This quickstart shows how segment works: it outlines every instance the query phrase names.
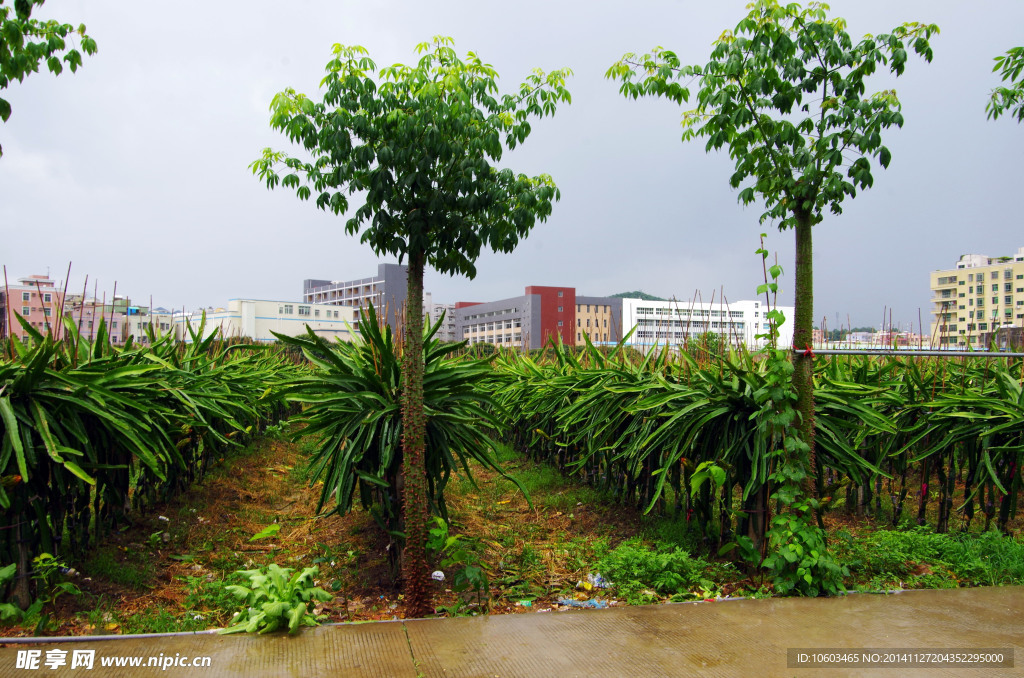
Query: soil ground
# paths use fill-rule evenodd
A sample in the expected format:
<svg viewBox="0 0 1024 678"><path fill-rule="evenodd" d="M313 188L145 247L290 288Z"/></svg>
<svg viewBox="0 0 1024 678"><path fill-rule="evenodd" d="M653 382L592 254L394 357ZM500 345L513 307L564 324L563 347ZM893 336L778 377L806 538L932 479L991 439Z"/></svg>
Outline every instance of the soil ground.
<svg viewBox="0 0 1024 678"><path fill-rule="evenodd" d="M182 496L139 517L104 539L87 557L71 564L76 571L65 579L81 592L62 594L26 625L0 625L0 636L50 635L63 636L200 630L227 626L237 601L224 586L245 581L233 573L274 563L290 568L319 567L318 585L335 596L316 610L329 622L405 619L404 601L388 575L387 540L368 512L358 509L345 516L316 516L321 487L306 483L304 445L265 438L218 465ZM507 614L560 608L567 598L625 604L583 584L599 556L631 536L652 536L653 522L633 510L602 501L597 493L561 477L554 471L517 458L505 460L505 467L531 489L532 505L512 482L475 466L475 481L454 476L447 494L453 532L485 569L491 585L490 613ZM452 592L450 567L446 581L438 584L435 599L439 612L451 616L476 612L482 602L470 595ZM723 568L716 592L720 597L766 590L734 569ZM837 512L828 516L829 530L843 529L855 535L875 528L870 522Z"/></svg>
<svg viewBox="0 0 1024 678"><path fill-rule="evenodd" d="M222 588L229 583L246 583L233 572L276 563L283 567L319 566L318 584L336 597L316 610L329 622L404 619L403 599L389 577L386 538L367 511L358 508L346 516L316 516L321 485L309 486L305 479L305 458L299 444L267 438L218 465L187 492L108 535L89 556L71 564L75 573L68 578L82 593L61 595L44 609L45 621L40 627L1 625L0 636L45 635L89 635L194 630L227 626L234 598ZM500 597L491 604L491 613L528 612L518 599L541 606L585 575L585 554L569 552L589 548L593 537L615 543L638 532L638 518L633 512L602 504L559 511L560 492L543 493L549 504L530 506L519 489L496 474L479 468L475 473L476 486L463 477L452 480L448 503L456 534L488 534L472 544L484 561L498 563L497 579L507 584L522 578L523 586L508 586L516 600ZM442 612L473 611L477 604L471 596L461 598L439 583L435 601ZM520 565L501 569L505 553L516 553ZM275 524L276 533L253 541L254 535Z"/></svg>

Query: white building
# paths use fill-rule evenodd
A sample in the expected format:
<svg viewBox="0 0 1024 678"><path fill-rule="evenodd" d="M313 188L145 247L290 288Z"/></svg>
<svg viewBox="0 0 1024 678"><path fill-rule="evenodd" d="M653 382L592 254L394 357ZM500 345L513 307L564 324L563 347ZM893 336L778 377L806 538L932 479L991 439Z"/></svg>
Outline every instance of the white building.
<svg viewBox="0 0 1024 678"><path fill-rule="evenodd" d="M755 335L767 333L768 322L764 315L768 309L763 301L745 300L729 303L713 303L673 301L655 301L627 298L622 301L623 329L625 333L635 328L628 341L630 345L640 348L655 346L678 346L707 332L718 334L728 343L736 346L743 345L752 349L759 348L765 344L765 339L757 339ZM777 307L785 315L786 321L780 328L779 347L791 347L793 334L793 307Z"/></svg>
<svg viewBox="0 0 1024 678"><path fill-rule="evenodd" d="M353 333L358 331L359 307L265 300L243 299L230 299L227 308L205 309L206 321L203 336L220 329L224 338L243 338L257 342L272 342L277 340L272 332L292 336L305 335L309 326L318 336L350 341ZM198 332L204 311L200 310L185 316L176 313L174 321L178 338L186 342L191 340L184 324L189 323L194 332Z"/></svg>
<svg viewBox="0 0 1024 678"><path fill-rule="evenodd" d="M453 342L457 341L456 337L455 308L455 304L442 304L433 302L431 293L427 292L424 295L423 307L424 315L428 318L431 323L436 322L444 313L444 320L436 335L437 339L444 342Z"/></svg>

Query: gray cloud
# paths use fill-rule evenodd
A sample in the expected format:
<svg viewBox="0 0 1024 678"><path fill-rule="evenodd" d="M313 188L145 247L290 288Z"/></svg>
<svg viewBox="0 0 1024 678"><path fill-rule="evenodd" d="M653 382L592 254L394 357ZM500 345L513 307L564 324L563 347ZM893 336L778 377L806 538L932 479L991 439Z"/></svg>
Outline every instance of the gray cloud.
<svg viewBox="0 0 1024 678"><path fill-rule="evenodd" d="M229 297L297 298L306 277L341 279L373 274L377 258L343 230L343 219L324 214L285 191L268 191L246 168L265 146L287 149L287 139L269 129L267 107L274 93L289 86L314 96L333 42L365 45L379 65L413 61L413 45L440 33L454 36L458 52L476 51L502 74L502 86L511 91L532 68L573 67L573 104L534 124L532 137L504 161L519 172L552 174L564 195L553 215L510 255L483 255L474 281L428 273L427 286L436 300L491 299L517 295L526 284L572 285L594 296L636 288L661 295L750 298L761 278L756 239L763 230L785 269L783 303L792 303L792 235L758 223L760 209L740 207L727 183L732 165L724 154L706 155L700 142L681 144L680 108L665 101L625 101L603 72L624 53L664 45L694 64L706 60L712 40L744 15L744 2L649 2L628 9L620 3L349 2L139 3L49 1L39 16L86 23L100 50L76 75L38 74L5 90L14 115L0 130L0 212L9 278L47 270L59 276L73 260L72 288L88 273L101 286L170 307L223 305ZM907 123L885 139L894 154L891 169L877 174L875 186L816 228L816 316L877 325L888 307L895 321L915 324L921 307L927 324L929 270L950 267L961 253L1010 254L1023 244L1018 204L1024 127L1008 119L985 121L986 94L996 81L991 58L1020 43L1024 4L1010 0L983 3L844 1L831 2L834 15L847 17L852 35L881 32L910 19L940 24L932 65L914 58L896 83L880 78L878 88L896 85Z"/></svg>

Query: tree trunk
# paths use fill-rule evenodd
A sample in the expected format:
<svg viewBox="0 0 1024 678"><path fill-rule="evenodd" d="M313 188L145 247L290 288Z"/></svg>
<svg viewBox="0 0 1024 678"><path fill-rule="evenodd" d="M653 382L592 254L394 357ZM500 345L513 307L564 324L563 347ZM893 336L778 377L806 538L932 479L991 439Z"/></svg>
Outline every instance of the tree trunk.
<svg viewBox="0 0 1024 678"><path fill-rule="evenodd" d="M30 580L30 548L27 541L23 539L22 525L26 523L24 512L16 512L14 516L19 522L15 524L15 535L17 546L18 556L16 572L16 576L9 599L11 603L21 610L25 610L31 605L32 601L29 584Z"/></svg>
<svg viewBox="0 0 1024 678"><path fill-rule="evenodd" d="M744 504L743 510L746 515L744 529L746 536L751 539L754 548L759 553L764 554L765 537L768 531L769 517L769 492L768 483L759 486L757 490L750 495Z"/></svg>
<svg viewBox="0 0 1024 678"><path fill-rule="evenodd" d="M800 439L808 445L808 462L805 488L808 496L815 497L815 480L818 474L815 451L814 432L813 357L808 350L812 347L813 325L813 256L811 214L799 209L795 214L797 222L795 231L796 251L795 265L796 271L793 347L799 350L808 349L807 354L795 354L792 383L797 396L796 409L801 419L798 424ZM822 526L819 512L815 511L818 516L819 527Z"/></svg>
<svg viewBox="0 0 1024 678"><path fill-rule="evenodd" d="M423 353L423 315L422 310L424 263L424 254L412 254L409 258L408 283L404 327L405 336L402 369L402 407L404 487L404 507L406 543L403 555L403 572L408 617L423 617L434 613L426 553L428 506L425 455L425 433L426 423L423 405L424 360Z"/></svg>

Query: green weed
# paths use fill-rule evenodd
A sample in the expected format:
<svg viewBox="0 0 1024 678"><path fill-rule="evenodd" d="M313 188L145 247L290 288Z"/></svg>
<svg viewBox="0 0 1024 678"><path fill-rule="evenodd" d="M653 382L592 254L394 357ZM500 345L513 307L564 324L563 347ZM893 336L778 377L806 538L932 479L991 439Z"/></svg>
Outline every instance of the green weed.
<svg viewBox="0 0 1024 678"><path fill-rule="evenodd" d="M286 627L290 633L296 633L300 626L316 626L324 616L314 616L313 612L317 602L325 602L332 599L331 595L315 585L314 579L318 573L318 567L308 567L293 575L293 568L282 568L272 563L265 569L244 570L236 572L236 576L247 578L250 586L230 585L224 588L236 597L235 606L242 605L245 609L234 614L235 624L220 631L225 634L244 632L268 633Z"/></svg>
<svg viewBox="0 0 1024 678"><path fill-rule="evenodd" d="M634 538L627 541L610 551L594 565L606 580L613 582L620 595L632 604L651 602L659 596L686 595L699 586L713 587L714 583L709 578L709 564L704 558L694 557L679 547L662 544L651 547L646 546L638 539Z"/></svg>
<svg viewBox="0 0 1024 678"><path fill-rule="evenodd" d="M163 606L149 607L137 613L126 616L113 616L120 627L120 633L125 634L156 633L167 633L203 630L211 626L203 615L194 613L181 613Z"/></svg>
<svg viewBox="0 0 1024 678"><path fill-rule="evenodd" d="M1024 583L1024 543L1018 538L1008 537L994 531L980 534L939 534L926 527L916 527L908 531L880 530L856 538L846 531L837 532L833 541L838 559L850 569L851 575L861 587L881 589L904 586L926 588L944 588L965 585L999 585Z"/></svg>

